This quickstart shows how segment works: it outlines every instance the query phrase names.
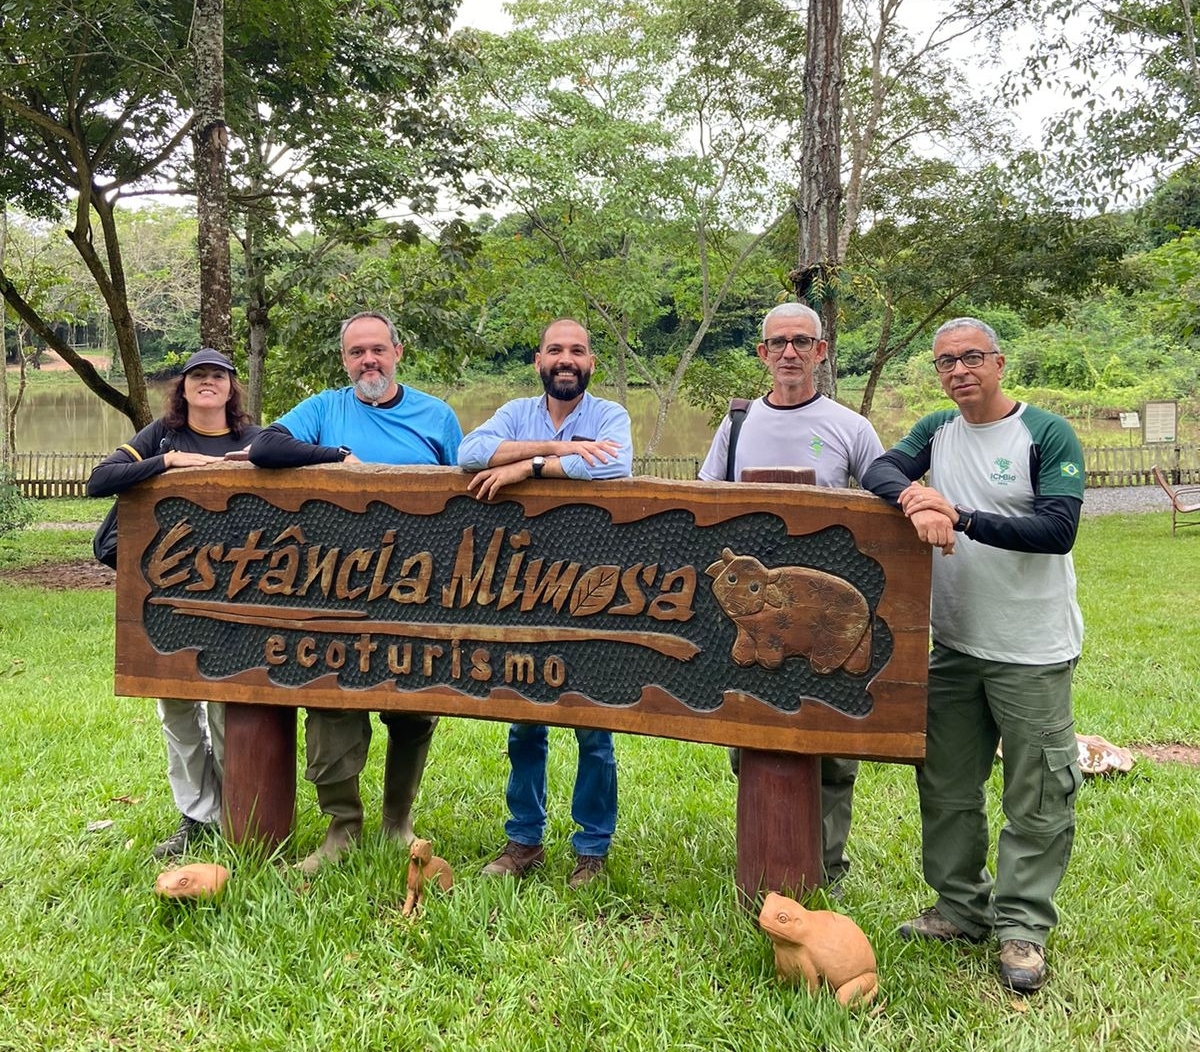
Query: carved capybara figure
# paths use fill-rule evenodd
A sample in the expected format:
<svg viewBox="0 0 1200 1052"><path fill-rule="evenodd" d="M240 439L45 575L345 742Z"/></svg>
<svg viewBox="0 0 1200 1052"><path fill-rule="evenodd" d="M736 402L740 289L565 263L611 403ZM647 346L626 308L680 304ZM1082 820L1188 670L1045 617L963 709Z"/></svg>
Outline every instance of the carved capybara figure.
<svg viewBox="0 0 1200 1052"><path fill-rule="evenodd" d="M878 989L875 955L867 937L850 917L831 911L809 911L794 900L772 892L767 894L758 922L773 943L777 975L781 980L799 983L802 979L811 994L817 993L822 980L832 989L839 1003L845 1006L869 1003L876 996Z"/></svg>
<svg viewBox="0 0 1200 1052"><path fill-rule="evenodd" d="M769 569L753 556L737 555L724 547L721 559L708 566L706 574L714 579L713 596L738 629L731 653L734 662L745 667L756 663L770 669L779 668L787 657L806 656L817 673L827 674L841 667L853 674L866 673L871 663L871 612L865 596L844 579L811 568L791 566Z"/></svg>
<svg viewBox="0 0 1200 1052"><path fill-rule="evenodd" d="M155 893L161 897L174 899L207 898L217 896L224 887L229 877L229 871L221 865L209 863L195 863L164 871L156 878Z"/></svg>

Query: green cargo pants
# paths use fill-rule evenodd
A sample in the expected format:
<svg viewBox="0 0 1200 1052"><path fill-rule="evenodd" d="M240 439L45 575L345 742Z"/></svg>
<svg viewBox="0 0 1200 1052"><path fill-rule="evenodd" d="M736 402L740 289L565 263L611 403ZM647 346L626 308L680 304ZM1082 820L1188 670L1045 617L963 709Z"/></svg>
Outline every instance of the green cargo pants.
<svg viewBox="0 0 1200 1052"><path fill-rule="evenodd" d="M1071 685L1075 660L1040 666L987 661L935 644L930 657L926 757L917 774L922 823L922 854L925 879L938 894L937 910L968 934L979 938L994 930L1000 940L1022 939L1044 946L1048 933L1058 920L1052 899L1064 875L1073 843L1075 796L1081 781L1071 702ZM1003 742L1003 826L999 835L995 882L986 867L989 838L984 792L1001 738Z"/></svg>

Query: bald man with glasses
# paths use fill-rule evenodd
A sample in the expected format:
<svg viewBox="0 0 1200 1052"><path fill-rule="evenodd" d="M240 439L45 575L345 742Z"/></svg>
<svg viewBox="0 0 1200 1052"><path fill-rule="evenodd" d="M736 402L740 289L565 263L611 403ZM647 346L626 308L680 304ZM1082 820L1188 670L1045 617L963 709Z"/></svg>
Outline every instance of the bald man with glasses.
<svg viewBox="0 0 1200 1052"><path fill-rule="evenodd" d="M1070 690L1084 635L1071 553L1080 518L1084 489L1083 451L1065 419L1008 397L1001 388L1005 361L993 330L979 319L963 317L946 322L934 335L932 363L954 407L929 414L867 471L863 486L904 511L922 541L941 551L933 556L930 654L925 761L918 770L924 879L938 895L934 904L898 929L904 939L983 941L994 933L1000 942L999 974L1003 984L1020 993L1036 992L1047 980L1045 942L1058 917L1052 900L1064 876L1073 843L1075 796L1081 781ZM1003 738L1003 812L994 879L986 867L989 840L985 787Z"/></svg>
<svg viewBox="0 0 1200 1052"><path fill-rule="evenodd" d="M813 468L818 486L845 488L851 477L859 481L875 459L883 453L883 447L871 424L861 415L816 391L815 369L828 353L819 314L804 304L793 302L778 305L765 316L756 353L773 380L770 393L750 403L736 436L732 460L728 453L734 432L732 413L720 424L698 476L704 481L738 480L744 468ZM822 853L825 885L835 888L851 867L846 848L851 824L854 786L860 764L855 759L821 757ZM738 770L740 753L736 749L729 751L735 774Z"/></svg>

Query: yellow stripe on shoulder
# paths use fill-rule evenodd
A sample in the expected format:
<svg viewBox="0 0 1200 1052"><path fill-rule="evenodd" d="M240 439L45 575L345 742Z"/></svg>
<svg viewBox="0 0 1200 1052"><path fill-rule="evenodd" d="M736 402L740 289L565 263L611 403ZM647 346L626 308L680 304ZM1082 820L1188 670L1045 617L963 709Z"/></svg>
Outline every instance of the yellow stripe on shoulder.
<svg viewBox="0 0 1200 1052"><path fill-rule="evenodd" d="M140 461L143 459L137 450L129 444L123 444L117 448L124 450L136 460Z"/></svg>

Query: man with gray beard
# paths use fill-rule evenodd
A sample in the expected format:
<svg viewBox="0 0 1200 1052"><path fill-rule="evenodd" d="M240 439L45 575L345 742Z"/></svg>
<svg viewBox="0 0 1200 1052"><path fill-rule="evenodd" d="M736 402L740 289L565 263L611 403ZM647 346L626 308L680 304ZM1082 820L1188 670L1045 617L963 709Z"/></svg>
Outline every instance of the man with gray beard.
<svg viewBox="0 0 1200 1052"><path fill-rule="evenodd" d="M311 395L262 432L251 445L248 457L257 466L276 468L328 463L377 463L403 465L455 465L462 431L454 412L444 401L396 382L395 370L404 352L393 324L385 315L369 311L352 315L341 326L341 358L352 385ZM315 784L320 809L332 819L322 844L299 864L304 873L314 873L324 862L336 862L361 835L364 817L358 779L366 761L371 734L370 713L354 711L308 710L305 727L307 766L304 776ZM420 783L437 717L395 712L379 714L389 733L383 792L383 833L408 843L414 838L411 810Z"/></svg>

